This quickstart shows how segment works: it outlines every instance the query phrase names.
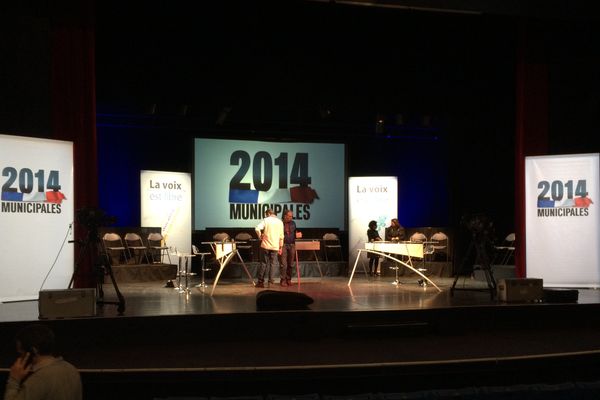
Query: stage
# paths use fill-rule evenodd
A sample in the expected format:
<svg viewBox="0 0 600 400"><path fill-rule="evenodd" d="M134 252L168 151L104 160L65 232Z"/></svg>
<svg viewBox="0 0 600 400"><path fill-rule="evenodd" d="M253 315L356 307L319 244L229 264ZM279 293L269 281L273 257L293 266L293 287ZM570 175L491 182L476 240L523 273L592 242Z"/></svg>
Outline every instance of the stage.
<svg viewBox="0 0 600 400"><path fill-rule="evenodd" d="M393 285L394 275L370 278L358 274L349 286L345 276L302 277L300 285L280 287L278 281L269 288L257 289L246 279L222 279L210 297L210 287L204 290L194 287L200 280L196 275L189 283L190 292L180 293L159 281L119 284L126 301L125 314L119 317L114 305L99 306L97 317L47 320L60 338L61 353L81 370L84 378L97 394L107 385L130 385L132 379L153 394L168 395L198 393L214 395L242 395L256 392L253 383L279 381L271 386L274 392L296 393L332 391L350 392L373 391L374 381L380 391L397 391L397 378L404 378L403 391L440 387L456 387L494 383L503 384L534 382L544 379L581 379L598 372L600 346L600 290L580 289L577 304L503 303L491 298L488 291L460 291L450 294L453 277L431 277L442 291L418 285L416 276L402 276L400 285ZM0 304L2 324L2 367L8 368L15 356L11 341L14 331L24 324L38 320L37 301ZM315 301L305 309L263 311L256 309L257 294L265 290L304 293ZM459 279L457 288L485 289L485 282L466 277ZM116 300L111 284L104 284L105 300ZM162 387L160 382L176 382L180 389ZM299 380L302 375L302 388L284 388ZM515 372L529 369L534 364L535 370L523 375ZM241 385L228 386L233 380ZM203 390L194 392L200 383Z"/></svg>
<svg viewBox="0 0 600 400"><path fill-rule="evenodd" d="M211 297L212 286L215 268L206 274L207 287L203 289L196 287L201 280L201 274L196 270L189 278L188 293L178 293L176 289L164 287L169 278L177 287L176 266L166 264L113 266L119 288L126 300L126 309L124 315L119 317L116 307L109 305L97 308L97 318L166 317L181 315L225 315L245 313L258 313L255 296L263 290L304 293L315 301L307 307L307 311L319 312L390 311L444 309L450 307L503 305L490 298L489 292L458 292L452 297L449 292L454 279L447 274L451 271L451 264L442 262L429 263L427 275L439 286L442 292L430 285L423 287L418 284L420 277L406 269L398 272L399 285L395 285L396 276L387 264L381 266L382 276L366 276L359 262L352 283L348 285L349 277L341 275L346 265L342 262L321 262L319 268L315 262L305 262L300 263L300 284L294 268L293 285L289 287L280 287L278 267L274 274L274 282L263 289L254 287L243 271L240 263L233 262L225 268L222 276ZM1 304L0 322L38 321L37 300ZM485 282L478 279L460 277L456 288L486 289ZM105 300L117 300L110 279L106 275L104 284ZM247 262L246 266L252 276L256 276L258 262ZM185 284L185 279L181 277L181 285ZM278 311L286 311L284 306Z"/></svg>

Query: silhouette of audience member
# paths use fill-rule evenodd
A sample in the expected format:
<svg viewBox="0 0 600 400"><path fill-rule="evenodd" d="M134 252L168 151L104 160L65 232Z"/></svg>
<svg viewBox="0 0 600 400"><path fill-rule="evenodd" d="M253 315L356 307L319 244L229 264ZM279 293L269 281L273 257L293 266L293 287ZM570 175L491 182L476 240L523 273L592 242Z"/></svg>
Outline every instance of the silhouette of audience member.
<svg viewBox="0 0 600 400"><path fill-rule="evenodd" d="M61 358L54 356L55 335L49 327L42 325L31 325L23 328L16 335L16 346L19 356L11 367L8 381L5 388L4 400L22 399L33 400L43 399L50 400L82 400L82 386L79 373L75 367Z"/></svg>

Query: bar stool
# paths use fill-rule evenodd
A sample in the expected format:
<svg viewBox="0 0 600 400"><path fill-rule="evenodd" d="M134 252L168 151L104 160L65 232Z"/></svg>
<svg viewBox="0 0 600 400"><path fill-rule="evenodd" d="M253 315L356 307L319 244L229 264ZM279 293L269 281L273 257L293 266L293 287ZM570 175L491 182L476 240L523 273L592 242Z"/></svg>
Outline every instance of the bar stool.
<svg viewBox="0 0 600 400"><path fill-rule="evenodd" d="M193 254L196 256L201 256L201 282L194 287L203 288L201 289L208 287L208 286L205 282L205 272L211 270L210 268L206 268L205 263L205 256L212 254L209 252L200 252L197 246L193 245L192 246Z"/></svg>
<svg viewBox="0 0 600 400"><path fill-rule="evenodd" d="M192 290L189 287L189 277L196 274L189 271L190 259L195 256L195 254L183 253L175 252L178 257L178 271L177 276L178 280L177 285L175 288L179 293L188 293ZM182 277L186 278L185 279L183 284Z"/></svg>
<svg viewBox="0 0 600 400"><path fill-rule="evenodd" d="M403 284L399 281L399 272L400 266L397 264L399 263L394 262L394 264L388 268L395 271L395 281L392 282L393 285L399 285Z"/></svg>
<svg viewBox="0 0 600 400"><path fill-rule="evenodd" d="M434 245L438 243L437 241L424 241L423 243L424 247L423 256L423 264L421 268L417 268L417 270L425 275L427 271L427 268L426 259L428 255L431 256L434 254L435 250ZM419 279L417 282L420 286L425 288L427 285L427 281L424 279Z"/></svg>

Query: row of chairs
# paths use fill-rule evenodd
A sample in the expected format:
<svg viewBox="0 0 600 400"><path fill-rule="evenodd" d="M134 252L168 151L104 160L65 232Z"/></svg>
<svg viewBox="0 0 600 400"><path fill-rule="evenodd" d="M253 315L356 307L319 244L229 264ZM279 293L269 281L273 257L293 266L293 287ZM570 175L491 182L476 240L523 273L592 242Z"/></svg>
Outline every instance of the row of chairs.
<svg viewBox="0 0 600 400"><path fill-rule="evenodd" d="M166 244L165 240L161 233L155 232L149 234L145 243L141 236L136 233L126 233L123 240L119 234L115 233L107 233L102 236L102 243L104 248L104 252L112 263L114 255L120 261L122 255L126 265L130 259L134 259L136 264L140 264L144 258L149 265L152 258L152 263L162 262L163 255L166 254L170 264L172 264L169 253L169 248Z"/></svg>
<svg viewBox="0 0 600 400"><path fill-rule="evenodd" d="M424 243L424 255L430 259L433 259L435 253L441 253L445 255L445 261L448 261L449 257L449 238L444 232L438 232L434 234L429 238L424 234L420 232L416 232L410 236L409 240L414 243ZM515 233L510 233L505 238L501 245L495 246L496 253L493 264L506 265L510 261L514 254L515 248Z"/></svg>
<svg viewBox="0 0 600 400"><path fill-rule="evenodd" d="M329 256L331 252L339 255L339 260L343 261L343 255L341 243L339 237L334 233L327 233L322 236L323 244L323 248L325 259L325 261L329 261ZM247 242L242 244L238 243L236 247L238 250L247 251L251 259L252 257L253 247L250 241L256 237L247 232L239 232L233 239L237 242ZM220 232L213 235L213 240L218 241L226 241L231 240L230 235L225 232Z"/></svg>
<svg viewBox="0 0 600 400"><path fill-rule="evenodd" d="M441 253L445 255L445 261L449 261L449 238L445 233L441 232L435 232L429 239L423 232L415 232L410 236L409 240L414 243L423 243L424 247L424 256L433 259L435 253Z"/></svg>

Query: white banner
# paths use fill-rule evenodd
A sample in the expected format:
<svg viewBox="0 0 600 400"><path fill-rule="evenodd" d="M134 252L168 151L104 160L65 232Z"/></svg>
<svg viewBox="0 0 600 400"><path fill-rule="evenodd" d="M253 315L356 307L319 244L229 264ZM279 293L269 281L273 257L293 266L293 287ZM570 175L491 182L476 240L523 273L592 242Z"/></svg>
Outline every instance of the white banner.
<svg viewBox="0 0 600 400"><path fill-rule="evenodd" d="M163 236L168 246L172 247L182 253L191 253L191 177L190 173L184 173L146 170L140 172L141 200L141 226L146 227L161 227Z"/></svg>
<svg viewBox="0 0 600 400"><path fill-rule="evenodd" d="M71 239L71 231L74 215L73 180L73 143L68 142L16 136L0 135L0 180L1 190L0 213L0 301L11 301L37 299L39 289L66 289L72 276L74 265L74 245L66 243Z"/></svg>
<svg viewBox="0 0 600 400"><path fill-rule="evenodd" d="M573 155L526 157L525 163L526 207L526 273L528 277L544 279L544 286L581 287L600 287L600 214L595 203L599 198L599 154L585 154Z"/></svg>
<svg viewBox="0 0 600 400"><path fill-rule="evenodd" d="M352 266L357 255L357 250L364 247L365 242L367 242L367 235L368 225L371 220L375 220L378 225L378 230L381 238L384 239L385 227L390 225L391 219L397 217L398 186L397 177L350 177L348 181L349 215L349 255L348 260ZM364 251L362 257L366 259Z"/></svg>

